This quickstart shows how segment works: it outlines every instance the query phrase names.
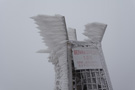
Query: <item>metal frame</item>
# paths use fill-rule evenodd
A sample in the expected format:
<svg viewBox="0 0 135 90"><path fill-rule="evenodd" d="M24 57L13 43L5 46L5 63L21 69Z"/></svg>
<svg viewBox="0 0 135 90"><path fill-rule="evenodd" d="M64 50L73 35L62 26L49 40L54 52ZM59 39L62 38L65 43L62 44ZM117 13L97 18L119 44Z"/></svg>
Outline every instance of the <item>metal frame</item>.
<svg viewBox="0 0 135 90"><path fill-rule="evenodd" d="M69 90L113 90L112 87L109 76L108 72L104 58L101 46L101 44L97 44L86 42L73 41L69 41L68 44L68 61L69 77ZM101 54L101 62L103 67L101 68L90 69L86 69L76 70L74 66L73 58L72 53L72 48L75 47L92 47L95 46L99 49L99 51Z"/></svg>

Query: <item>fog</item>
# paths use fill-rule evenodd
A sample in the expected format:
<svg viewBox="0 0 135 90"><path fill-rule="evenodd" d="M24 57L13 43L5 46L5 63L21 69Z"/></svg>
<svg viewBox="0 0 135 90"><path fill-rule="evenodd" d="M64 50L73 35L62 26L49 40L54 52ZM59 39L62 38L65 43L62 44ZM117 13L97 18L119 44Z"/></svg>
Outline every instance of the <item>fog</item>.
<svg viewBox="0 0 135 90"><path fill-rule="evenodd" d="M99 22L104 23L108 25L102 42L103 50L106 62L110 76L112 84L114 90L135 90L135 39L134 41L135 35L135 0L56 0L0 0L0 90L54 90L54 81L55 77L54 68L52 64L48 62L48 54L40 54L35 52L40 49L47 48L43 42L41 37L38 32L39 31L33 21L30 17L40 14L51 15L60 14L65 16L66 20L67 27L76 28L77 32L77 36L78 40L83 40L87 37L81 34L84 32L84 26L88 23L95 22Z"/></svg>

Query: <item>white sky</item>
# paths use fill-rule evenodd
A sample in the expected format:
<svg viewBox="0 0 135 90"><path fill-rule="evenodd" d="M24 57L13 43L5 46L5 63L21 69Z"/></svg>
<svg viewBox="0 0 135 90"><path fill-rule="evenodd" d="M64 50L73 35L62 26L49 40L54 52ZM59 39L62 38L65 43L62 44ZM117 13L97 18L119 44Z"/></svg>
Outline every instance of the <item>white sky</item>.
<svg viewBox="0 0 135 90"><path fill-rule="evenodd" d="M91 22L100 22L108 24L102 43L104 53L109 72L114 90L135 90L135 40L134 42L135 34L135 0L56 0L0 0L0 90L53 90L54 86L54 74L53 65L50 63L48 63L47 54L41 54L35 53L38 49L46 48L42 42L41 38L37 30L33 20L28 17L34 16L40 14L45 14L49 15L60 14L65 16L67 25L68 26L72 27L77 29L77 35L79 40L83 40L85 38L82 34L84 30L84 25Z"/></svg>

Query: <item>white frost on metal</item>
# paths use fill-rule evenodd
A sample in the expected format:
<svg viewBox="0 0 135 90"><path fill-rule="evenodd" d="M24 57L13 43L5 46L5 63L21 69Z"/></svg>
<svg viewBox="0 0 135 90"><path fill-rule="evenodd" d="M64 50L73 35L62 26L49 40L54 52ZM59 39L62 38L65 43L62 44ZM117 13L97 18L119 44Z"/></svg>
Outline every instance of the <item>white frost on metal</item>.
<svg viewBox="0 0 135 90"><path fill-rule="evenodd" d="M55 67L54 66L55 72L55 90L68 90L69 86L68 88L68 73L67 52L67 39L68 41L67 33L66 29L65 20L64 16L58 15L53 16L41 15L37 15L39 16L35 16L31 18L35 20L35 21L38 26L37 28L40 30L40 34L43 38L44 43L45 43L47 47L48 45L48 49L46 50L40 50L37 52L42 53L50 53L49 59L50 60L48 61L53 63Z"/></svg>
<svg viewBox="0 0 135 90"><path fill-rule="evenodd" d="M77 40L76 31L76 30L72 28L68 28L67 30L68 34L68 39L71 40ZM42 50L38 50L37 53L50 53L52 52L48 49L40 49Z"/></svg>
<svg viewBox="0 0 135 90"><path fill-rule="evenodd" d="M31 18L35 20L35 21L38 26L37 28L40 30L40 34L43 38L45 45L49 48L45 50L39 50L38 53L48 53L50 54L49 58L49 62L53 63L54 64L55 74L55 89L53 90L68 90L73 87L69 87L70 84L73 84L69 82L69 76L68 78L69 73L68 64L68 48L67 41L70 40L77 40L76 36L76 32L75 29L70 28L69 27L67 32L67 30L65 22L65 20L64 16L58 15L53 16L41 15L37 15L39 16L35 16ZM87 41L92 44L98 46L96 47L100 47L103 36L107 25L106 24L98 23L91 23L86 25L85 26L85 30L84 35L88 37L89 39ZM100 48L99 49L102 51Z"/></svg>
<svg viewBox="0 0 135 90"><path fill-rule="evenodd" d="M107 26L106 24L100 23L94 22L96 23L92 23L85 25L85 32L83 34L89 38L86 40L86 41L96 45L100 54L100 57L101 61L100 59L103 68L105 72L105 76L106 74L105 78L106 77L109 90L113 90L109 75L105 61L102 49L101 44L102 39Z"/></svg>
<svg viewBox="0 0 135 90"><path fill-rule="evenodd" d="M77 40L76 31L76 30L72 28L68 28L68 36L69 40Z"/></svg>
<svg viewBox="0 0 135 90"><path fill-rule="evenodd" d="M42 53L50 53L50 59L49 61L53 63L57 62L56 59L52 59L57 57L54 57L54 56L58 51L59 49L60 51L61 47L65 46L67 39L66 27L64 19L64 16L58 15L53 16L43 15L39 15L31 18L34 19L36 24L39 26L37 28L41 31L39 32L42 37L43 37L43 41L46 45L49 48L46 50L41 50L37 52Z"/></svg>
<svg viewBox="0 0 135 90"><path fill-rule="evenodd" d="M96 23L90 23L86 25L85 26L85 32L83 34L89 38L89 41L94 42L101 42L106 28L108 26L106 24L100 23L94 22Z"/></svg>

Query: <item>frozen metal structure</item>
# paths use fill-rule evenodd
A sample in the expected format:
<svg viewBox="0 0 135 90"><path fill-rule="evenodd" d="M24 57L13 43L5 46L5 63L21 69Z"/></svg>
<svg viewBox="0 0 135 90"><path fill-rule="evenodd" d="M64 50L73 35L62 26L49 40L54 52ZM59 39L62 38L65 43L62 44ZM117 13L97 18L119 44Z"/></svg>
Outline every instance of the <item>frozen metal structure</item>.
<svg viewBox="0 0 135 90"><path fill-rule="evenodd" d="M38 26L37 28L40 30L40 34L43 38L44 43L48 46L48 49L44 50L40 50L37 52L42 53L50 53L49 60L54 66L55 72L55 89L53 90L112 90L112 87L107 69L104 58L102 50L101 43L107 24L97 23L92 23L85 25L85 31L83 34L88 37L88 39L84 41L77 41L75 29L71 28L67 29L64 16L58 15L52 16L42 15L38 15L31 18L35 20L35 21Z"/></svg>

